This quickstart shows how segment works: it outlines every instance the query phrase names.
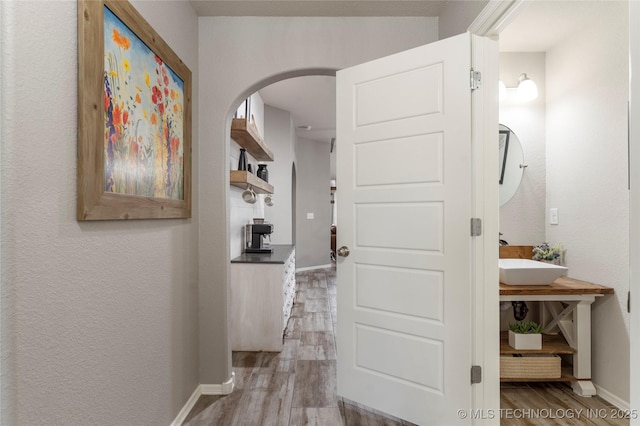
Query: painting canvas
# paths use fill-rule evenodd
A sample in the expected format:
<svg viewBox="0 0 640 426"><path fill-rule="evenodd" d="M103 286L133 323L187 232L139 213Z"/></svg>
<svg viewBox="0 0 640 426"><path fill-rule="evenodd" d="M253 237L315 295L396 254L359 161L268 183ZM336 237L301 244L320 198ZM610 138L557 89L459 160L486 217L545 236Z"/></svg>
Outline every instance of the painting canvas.
<svg viewBox="0 0 640 426"><path fill-rule="evenodd" d="M79 62L78 85L78 193L77 220L109 220L187 218L191 217L191 71L127 0L78 0L78 42Z"/></svg>
<svg viewBox="0 0 640 426"><path fill-rule="evenodd" d="M105 191L139 196L178 199L183 199L183 156L184 152L183 115L184 83L163 60L150 49L111 11L105 5L104 10L104 153Z"/></svg>

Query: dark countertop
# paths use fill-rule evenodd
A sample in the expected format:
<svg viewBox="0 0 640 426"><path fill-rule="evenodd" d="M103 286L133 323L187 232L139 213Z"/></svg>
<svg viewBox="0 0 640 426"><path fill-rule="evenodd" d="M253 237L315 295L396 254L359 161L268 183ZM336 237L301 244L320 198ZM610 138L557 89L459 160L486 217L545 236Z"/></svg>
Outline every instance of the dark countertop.
<svg viewBox="0 0 640 426"><path fill-rule="evenodd" d="M293 245L270 245L274 252L270 253L245 253L231 260L231 263L256 263L279 264L284 264L288 258L295 246Z"/></svg>

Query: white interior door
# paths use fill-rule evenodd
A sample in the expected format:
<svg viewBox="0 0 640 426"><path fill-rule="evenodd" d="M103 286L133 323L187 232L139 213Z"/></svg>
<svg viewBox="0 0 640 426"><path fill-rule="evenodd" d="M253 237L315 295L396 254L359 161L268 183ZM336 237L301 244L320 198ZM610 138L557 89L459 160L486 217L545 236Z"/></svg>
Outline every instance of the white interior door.
<svg viewBox="0 0 640 426"><path fill-rule="evenodd" d="M338 247L348 246L350 254L337 260L338 322L337 331L338 369L338 393L344 397L420 425L445 425L466 424L469 420L461 419L457 410L471 407L471 329L472 239L470 235L471 203L471 93L470 84L471 38L468 33L339 71L337 75L337 170L339 217Z"/></svg>

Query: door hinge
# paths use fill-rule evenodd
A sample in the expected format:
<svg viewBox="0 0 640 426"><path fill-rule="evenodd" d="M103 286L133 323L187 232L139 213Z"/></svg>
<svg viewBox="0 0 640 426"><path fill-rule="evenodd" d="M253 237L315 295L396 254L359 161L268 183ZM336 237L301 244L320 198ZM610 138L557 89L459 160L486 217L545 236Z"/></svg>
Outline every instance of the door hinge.
<svg viewBox="0 0 640 426"><path fill-rule="evenodd" d="M482 370L481 366L476 365L472 365L474 366L471 366L471 384L477 384L482 382Z"/></svg>
<svg viewBox="0 0 640 426"><path fill-rule="evenodd" d="M481 72L471 69L470 74L470 86L472 91L480 88L481 86Z"/></svg>
<svg viewBox="0 0 640 426"><path fill-rule="evenodd" d="M627 305L627 309L628 313L631 313L631 293L632 292L628 291Z"/></svg>
<svg viewBox="0 0 640 426"><path fill-rule="evenodd" d="M471 236L473 237L482 235L482 220L479 218L471 218Z"/></svg>

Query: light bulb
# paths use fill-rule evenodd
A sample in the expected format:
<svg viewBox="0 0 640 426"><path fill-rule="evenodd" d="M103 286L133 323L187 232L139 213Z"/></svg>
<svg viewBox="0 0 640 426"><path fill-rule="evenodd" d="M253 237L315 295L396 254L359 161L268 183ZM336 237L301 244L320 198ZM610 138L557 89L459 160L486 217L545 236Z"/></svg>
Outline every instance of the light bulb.
<svg viewBox="0 0 640 426"><path fill-rule="evenodd" d="M530 101L536 99L538 96L538 91L537 86L534 81L533 81L526 76L526 74L522 74L520 77L520 82L517 89L517 95L520 101Z"/></svg>

